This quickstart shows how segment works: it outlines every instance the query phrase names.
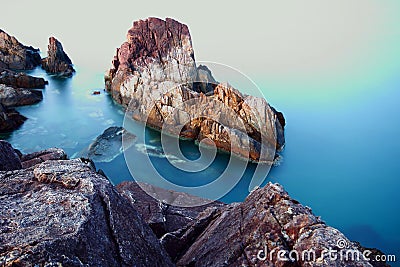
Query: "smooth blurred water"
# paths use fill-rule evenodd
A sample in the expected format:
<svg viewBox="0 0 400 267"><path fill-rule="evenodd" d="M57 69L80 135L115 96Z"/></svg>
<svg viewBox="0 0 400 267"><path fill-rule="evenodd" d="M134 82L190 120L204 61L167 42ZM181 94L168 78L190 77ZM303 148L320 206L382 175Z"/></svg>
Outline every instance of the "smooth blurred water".
<svg viewBox="0 0 400 267"><path fill-rule="evenodd" d="M283 152L283 162L278 166L273 168L264 183L271 181L281 183L292 197L309 206L329 224L343 231L350 239L359 241L366 246L377 247L388 253L400 255L400 218L398 206L400 202L399 186L400 170L399 158L400 154L400 128L399 119L400 79L395 79L379 88L375 88L372 93L341 101L315 107L312 101L287 101L287 96L275 91L268 90L268 85L261 86L270 103L279 110L283 111L287 121L286 132L286 146ZM28 118L22 127L11 134L2 136L15 147L26 153L50 147L61 147L72 157L76 156L109 126L121 126L123 122L123 109L112 100L103 90L103 74L80 68L71 79L62 79L47 75L40 69L33 70L30 74L44 77L50 82L43 91L45 100L36 105L17 109ZM147 129L144 145L140 139L131 149L136 153L150 153L150 158L160 173L171 181L188 186L193 186L208 183L220 175L229 161L229 155L219 154L208 170L190 175L174 168L169 164L167 159L160 149L160 133ZM122 154L109 163L97 162L96 167L103 169L114 184L132 179ZM233 190L220 200L227 202L242 201L248 194L248 187L255 168L255 164L249 164L243 177ZM190 158L195 159L199 153L197 146L190 142L182 141L181 146L184 154ZM101 95L92 95L93 90L101 90ZM142 163L136 162L139 169Z"/></svg>

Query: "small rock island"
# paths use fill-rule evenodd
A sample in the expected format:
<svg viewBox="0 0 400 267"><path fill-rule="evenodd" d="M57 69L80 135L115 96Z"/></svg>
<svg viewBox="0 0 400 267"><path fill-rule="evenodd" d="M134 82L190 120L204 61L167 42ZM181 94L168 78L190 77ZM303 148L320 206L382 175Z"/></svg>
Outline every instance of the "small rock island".
<svg viewBox="0 0 400 267"><path fill-rule="evenodd" d="M211 140L219 149L259 163L269 163L275 158L275 149L280 150L284 145L284 132L285 120L283 114L277 111L267 103L266 99L243 94L228 84L218 82L212 77L211 72L206 66L196 66L190 33L187 26L170 18L163 20L156 18L150 18L145 20L135 21L132 28L127 32L127 39L117 51L112 62L112 67L107 73L105 79L106 88L115 100L128 108L133 114L133 118L149 126L184 138L198 141Z"/></svg>

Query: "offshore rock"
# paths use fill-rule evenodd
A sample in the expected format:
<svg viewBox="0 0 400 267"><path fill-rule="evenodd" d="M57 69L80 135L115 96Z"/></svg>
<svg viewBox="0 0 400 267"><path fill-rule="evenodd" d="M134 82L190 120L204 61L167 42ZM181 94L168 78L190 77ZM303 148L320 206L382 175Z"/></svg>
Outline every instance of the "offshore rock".
<svg viewBox="0 0 400 267"><path fill-rule="evenodd" d="M122 137L124 136L124 146L126 150L135 143L136 136L130 133L122 127L113 126L106 129L102 134L97 137L93 143L91 143L87 149L80 153L80 156L88 158L96 162L110 162L122 153L123 149Z"/></svg>
<svg viewBox="0 0 400 267"><path fill-rule="evenodd" d="M18 128L24 123L27 118L14 109L12 109L5 107L0 103L0 133L8 133Z"/></svg>
<svg viewBox="0 0 400 267"><path fill-rule="evenodd" d="M39 50L32 47L29 47L22 44L14 37L7 34L7 33L0 29L0 68L20 70L27 70L32 69L41 64L41 58L39 52Z"/></svg>
<svg viewBox="0 0 400 267"><path fill-rule="evenodd" d="M173 266L167 254L151 230L125 198L118 194L106 178L98 174L88 166L80 160L50 160L30 168L0 173L0 266Z"/></svg>
<svg viewBox="0 0 400 267"><path fill-rule="evenodd" d="M34 90L17 88L10 87L3 84L0 84L0 104L1 104L6 107L14 107L19 106L30 105L35 104L41 101L43 98L42 92L38 90Z"/></svg>
<svg viewBox="0 0 400 267"><path fill-rule="evenodd" d="M73 67L72 62L66 53L64 52L62 44L54 37L50 37L49 40L48 50L47 52L48 56L42 60L42 68L49 73L56 74L62 77L68 77L72 76L75 71Z"/></svg>
<svg viewBox="0 0 400 267"><path fill-rule="evenodd" d="M106 88L115 100L128 108L134 119L145 123L152 128L162 130L174 135L198 141L204 141L205 146L215 144L217 148L256 162L271 163L275 156L275 149L281 149L284 144L284 121L282 113L278 112L267 103L264 99L245 95L226 83L219 83L213 78L210 70L204 66L196 67L190 34L187 26L169 18L163 20L156 18L150 18L145 20L135 21L132 28L128 30L127 39L118 50L112 62L112 68L106 73L105 80Z"/></svg>
<svg viewBox="0 0 400 267"><path fill-rule="evenodd" d="M15 88L23 88L32 89L36 88L40 89L44 88L47 83L48 85L48 82L44 79L39 77L35 77L28 75L24 73L20 73L5 69L0 68L0 84L4 84Z"/></svg>

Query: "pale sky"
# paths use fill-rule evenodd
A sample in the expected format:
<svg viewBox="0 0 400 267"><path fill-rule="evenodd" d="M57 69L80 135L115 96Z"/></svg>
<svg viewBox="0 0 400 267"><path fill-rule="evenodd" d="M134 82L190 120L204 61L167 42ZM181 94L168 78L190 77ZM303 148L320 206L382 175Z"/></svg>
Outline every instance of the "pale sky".
<svg viewBox="0 0 400 267"><path fill-rule="evenodd" d="M396 0L314 0L292 1L287 0L239 1L241 2L206 0L193 2L187 1L63 1L45 0L41 1L19 0L17 1L6 1L1 4L0 27L25 44L38 47L45 53L48 37L53 35L61 41L66 51L76 65L93 68L102 72L108 68L116 49L125 39L126 33L134 20L142 19L152 16L163 18L172 17L188 25L191 33L196 60L214 61L232 66L255 78L271 77L277 81L291 79L297 82L309 79L330 79L333 72L336 77L359 76L360 81L368 72L384 71L388 73L397 69L400 56L400 3Z"/></svg>

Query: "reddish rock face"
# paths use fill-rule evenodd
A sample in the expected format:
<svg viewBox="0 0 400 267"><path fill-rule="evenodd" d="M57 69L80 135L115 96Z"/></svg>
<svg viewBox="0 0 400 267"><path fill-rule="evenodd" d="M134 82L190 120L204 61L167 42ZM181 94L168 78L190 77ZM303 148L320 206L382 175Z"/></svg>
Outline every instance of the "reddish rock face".
<svg viewBox="0 0 400 267"><path fill-rule="evenodd" d="M187 26L169 18L165 20L154 18L133 22L133 27L127 32L127 41L123 43L117 52L112 62L112 67L105 76L106 89L110 92L114 99L128 108L133 114L134 119L144 122L153 128L183 137L201 141L206 139L215 144L218 149L236 154L241 157L252 161L271 164L275 156L275 150L284 147L284 134L283 115L271 107L264 99L244 95L228 84L219 83L213 78L210 70L204 66L196 67L190 34Z"/></svg>
<svg viewBox="0 0 400 267"><path fill-rule="evenodd" d="M39 50L32 47L29 47L22 44L14 37L7 34L7 33L0 29L0 68L12 69L21 70L27 70L32 69L40 65L41 61Z"/></svg>
<svg viewBox="0 0 400 267"><path fill-rule="evenodd" d="M69 77L75 72L72 65L72 62L68 56L64 51L61 43L54 37L49 37L48 53L48 57L42 60L42 68L50 73L56 74L60 76Z"/></svg>

